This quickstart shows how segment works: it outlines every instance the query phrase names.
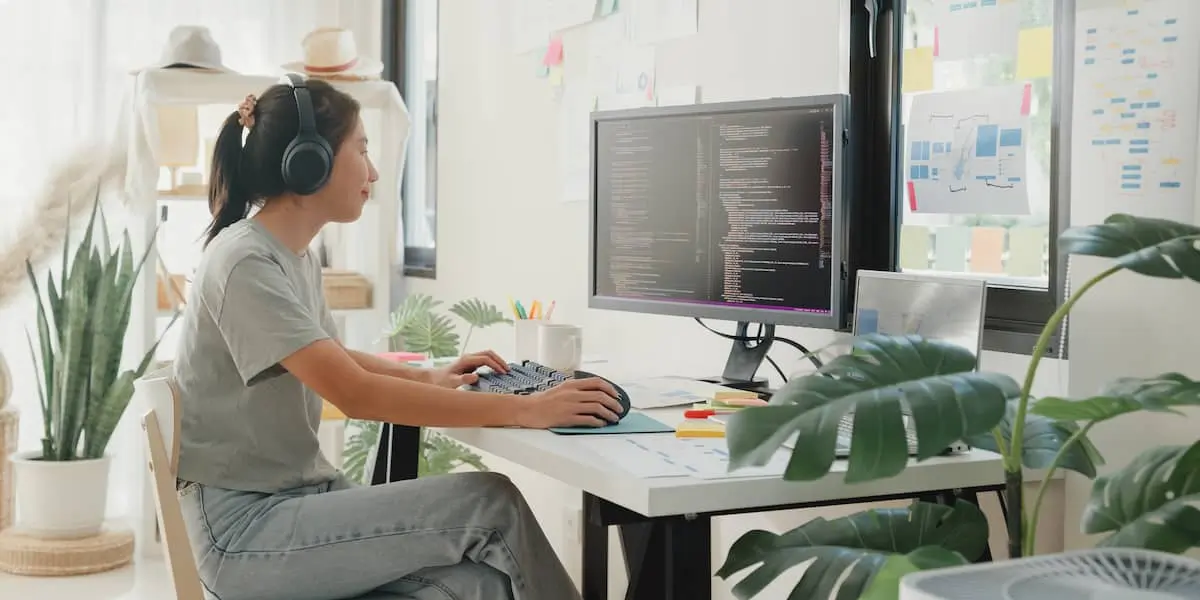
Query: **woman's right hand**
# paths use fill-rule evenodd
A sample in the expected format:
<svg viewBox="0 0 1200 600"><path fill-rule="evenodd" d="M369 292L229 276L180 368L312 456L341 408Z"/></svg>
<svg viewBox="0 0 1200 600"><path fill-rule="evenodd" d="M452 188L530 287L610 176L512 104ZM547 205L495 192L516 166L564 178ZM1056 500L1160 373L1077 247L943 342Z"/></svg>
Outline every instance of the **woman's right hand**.
<svg viewBox="0 0 1200 600"><path fill-rule="evenodd" d="M524 397L516 419L519 427L542 429L553 427L588 426L597 427L618 422L622 407L617 398L618 394L608 382L600 378L572 379L544 392Z"/></svg>

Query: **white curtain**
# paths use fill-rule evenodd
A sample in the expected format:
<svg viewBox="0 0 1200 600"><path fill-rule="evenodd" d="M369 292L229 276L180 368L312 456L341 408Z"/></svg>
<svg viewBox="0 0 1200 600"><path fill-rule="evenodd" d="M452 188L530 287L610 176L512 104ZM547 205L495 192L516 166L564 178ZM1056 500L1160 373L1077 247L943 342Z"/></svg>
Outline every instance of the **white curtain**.
<svg viewBox="0 0 1200 600"><path fill-rule="evenodd" d="M131 71L158 62L170 30L177 25L202 25L208 27L222 51L224 64L238 72L271 75L281 73L280 64L301 59L301 37L316 27L337 25L353 29L363 52L379 53L380 0L0 0L0 70L6 81L0 108L0 252L14 233L51 164L76 145L95 136L113 135ZM9 364L14 380L13 404L21 411L19 450L38 449L42 427L34 371L24 333L34 311L32 298L22 297L0 310L0 352ZM114 457L113 479L110 484L109 513L111 517L129 517L140 492L141 452L133 417L128 414L107 449Z"/></svg>

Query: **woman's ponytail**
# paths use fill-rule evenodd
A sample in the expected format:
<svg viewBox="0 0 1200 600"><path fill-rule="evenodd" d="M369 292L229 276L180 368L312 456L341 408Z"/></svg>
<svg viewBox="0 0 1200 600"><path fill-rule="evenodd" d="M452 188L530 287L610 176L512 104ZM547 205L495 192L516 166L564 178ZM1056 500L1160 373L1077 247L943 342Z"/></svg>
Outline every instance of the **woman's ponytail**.
<svg viewBox="0 0 1200 600"><path fill-rule="evenodd" d="M242 181L239 172L241 168L243 126L238 112L234 111L224 122L214 146L208 195L209 209L214 218L206 231L205 248L224 229L247 216L251 207L252 198Z"/></svg>

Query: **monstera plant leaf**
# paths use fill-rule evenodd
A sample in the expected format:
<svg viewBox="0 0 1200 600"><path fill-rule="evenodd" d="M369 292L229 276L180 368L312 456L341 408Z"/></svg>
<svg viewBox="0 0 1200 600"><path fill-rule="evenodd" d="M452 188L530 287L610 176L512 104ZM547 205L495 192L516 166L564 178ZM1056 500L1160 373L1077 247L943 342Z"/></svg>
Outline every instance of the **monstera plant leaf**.
<svg viewBox="0 0 1200 600"><path fill-rule="evenodd" d="M1032 405L1030 410L1036 414L1063 421L1074 421L1098 423L1135 411L1167 412L1179 414L1175 407L1200 405L1200 383L1178 373L1167 373L1151 378L1120 378L1108 384L1098 396L1082 400L1075 400L1053 397L1044 398Z"/></svg>
<svg viewBox="0 0 1200 600"><path fill-rule="evenodd" d="M1090 499L1083 516L1083 532L1090 534L1114 532L1101 542L1102 546L1139 548L1178 553L1200 546L1200 473L1200 441L1190 446L1163 446L1143 452L1124 468L1111 475L1098 478L1094 483Z"/></svg>
<svg viewBox="0 0 1200 600"><path fill-rule="evenodd" d="M1066 443L1081 428L1071 420L1057 420L1030 412L1026 413L1022 447L1022 465L1032 469L1047 469L1053 464L1055 458ZM1058 467L1079 473L1091 479L1096 477L1098 465L1104 465L1103 457L1084 433L1071 445L1059 460ZM1010 441L1016 416L1017 400L1008 403L1005 415L998 427L1001 437ZM1000 453L994 437L990 432L969 437L966 441L972 446Z"/></svg>
<svg viewBox="0 0 1200 600"><path fill-rule="evenodd" d="M895 556L921 551L914 559L914 563L935 555L941 558L923 562L930 567L962 564L979 558L985 550L988 534L986 518L975 505L960 501L954 507L918 502L901 509L881 509L866 511L831 521L819 518L781 535L759 530L749 531L734 542L725 563L715 574L724 579L752 567L758 566L733 587L734 596L743 599L754 597L786 570L805 562L812 560L790 597L818 600L859 598L879 571ZM929 547L940 548L941 552L921 550Z"/></svg>
<svg viewBox="0 0 1200 600"><path fill-rule="evenodd" d="M415 317L400 333L408 351L423 353L432 358L454 356L458 355L459 337L448 317L430 312L426 312Z"/></svg>
<svg viewBox="0 0 1200 600"><path fill-rule="evenodd" d="M496 306L476 298L472 298L455 303L448 311L461 318L472 328L483 328L502 323L512 323Z"/></svg>
<svg viewBox="0 0 1200 600"><path fill-rule="evenodd" d="M908 461L904 412L911 413L918 440L918 460L938 455L950 444L991 430L1003 418L1008 401L1019 394L1019 386L1006 375L975 372L976 359L969 350L949 343L912 336L870 335L854 338L851 352L826 363L817 373L791 379L772 399L769 406L744 409L733 415L726 428L731 467L765 464L783 443L794 437L796 441L783 478L789 480L815 480L828 473L834 460L840 419L853 410L852 449L845 481L858 482L893 476L903 471Z"/></svg>
<svg viewBox="0 0 1200 600"><path fill-rule="evenodd" d="M1120 213L1109 216L1102 224L1070 228L1059 237L1059 249L1067 253L1112 258L1122 267L1146 276L1177 279L1184 278L1200 281L1200 250L1196 245L1200 240L1200 227L1168 220L1140 217Z"/></svg>
<svg viewBox="0 0 1200 600"><path fill-rule="evenodd" d="M890 556L876 574L858 600L899 600L901 578L907 574L925 570L936 569L967 564L966 560L959 553L937 546L925 546L903 555L898 554Z"/></svg>

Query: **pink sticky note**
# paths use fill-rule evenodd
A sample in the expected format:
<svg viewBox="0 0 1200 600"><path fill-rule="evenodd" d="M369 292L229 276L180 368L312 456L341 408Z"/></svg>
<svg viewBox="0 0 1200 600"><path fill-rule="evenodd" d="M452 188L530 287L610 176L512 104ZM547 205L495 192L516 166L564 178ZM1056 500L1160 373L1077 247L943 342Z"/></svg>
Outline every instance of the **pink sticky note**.
<svg viewBox="0 0 1200 600"><path fill-rule="evenodd" d="M1030 114L1031 108L1031 97L1032 93L1031 88L1031 83L1025 83L1023 90L1021 109L1021 115L1026 116Z"/></svg>
<svg viewBox="0 0 1200 600"><path fill-rule="evenodd" d="M939 56L939 28L935 26L933 34L933 40L932 55L935 57Z"/></svg>
<svg viewBox="0 0 1200 600"><path fill-rule="evenodd" d="M915 185L913 181L907 181L907 188L909 200L909 204L910 210L915 212L917 209L917 200L915 190Z"/></svg>
<svg viewBox="0 0 1200 600"><path fill-rule="evenodd" d="M376 354L382 358L399 362L422 361L426 358L424 354L412 352L381 352L381 353Z"/></svg>
<svg viewBox="0 0 1200 600"><path fill-rule="evenodd" d="M563 41L561 36L555 36L550 41L543 59L544 66L557 66L562 64L564 56Z"/></svg>

